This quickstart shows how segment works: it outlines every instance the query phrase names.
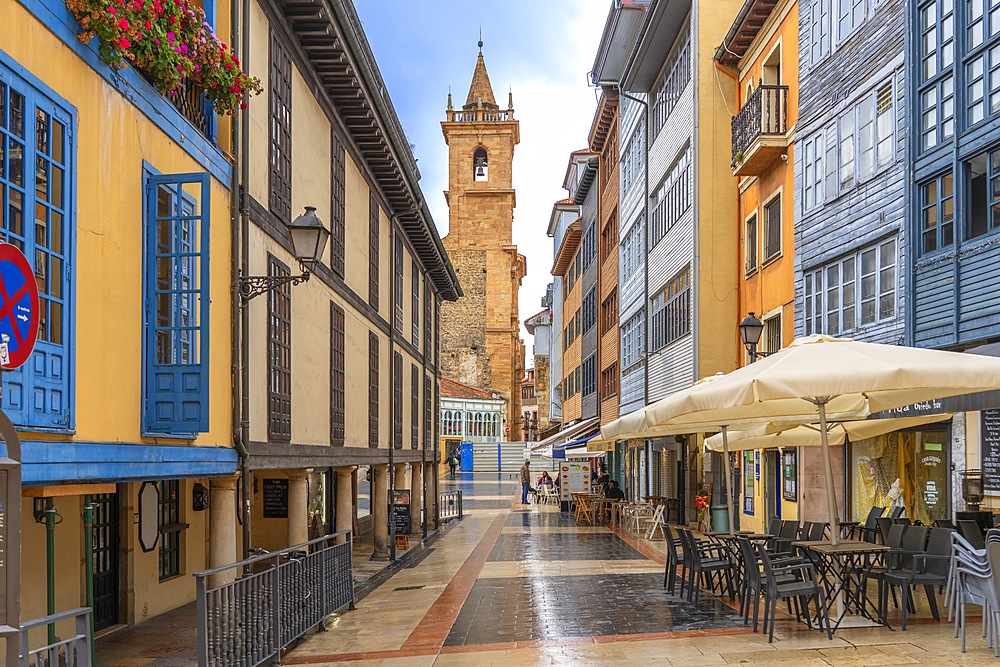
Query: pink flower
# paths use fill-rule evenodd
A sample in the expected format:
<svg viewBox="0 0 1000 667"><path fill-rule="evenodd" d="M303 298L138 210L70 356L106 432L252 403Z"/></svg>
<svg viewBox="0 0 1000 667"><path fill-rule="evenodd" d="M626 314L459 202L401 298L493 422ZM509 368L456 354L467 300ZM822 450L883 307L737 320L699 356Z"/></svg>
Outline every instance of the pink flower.
<svg viewBox="0 0 1000 667"><path fill-rule="evenodd" d="M157 45L161 44L160 43L160 40L158 39L154 39L154 43Z"/></svg>
<svg viewBox="0 0 1000 667"><path fill-rule="evenodd" d="M120 48L124 49L128 49L131 45L131 44L128 39L127 39L123 37L118 41Z"/></svg>
<svg viewBox="0 0 1000 667"><path fill-rule="evenodd" d="M187 54L188 52L188 48L187 44L181 44L180 49L182 53Z"/></svg>
<svg viewBox="0 0 1000 667"><path fill-rule="evenodd" d="M183 68L181 64L177 64L176 68L178 72L183 72Z"/></svg>
<svg viewBox="0 0 1000 667"><path fill-rule="evenodd" d="M146 30L150 30L151 28L151 24L147 19L144 23L144 26Z"/></svg>
<svg viewBox="0 0 1000 667"><path fill-rule="evenodd" d="M173 42L175 35L173 32L167 32L166 36L168 40L168 41Z"/></svg>
<svg viewBox="0 0 1000 667"><path fill-rule="evenodd" d="M113 6L109 6L107 9L107 11L113 15L116 15L116 10Z"/></svg>
<svg viewBox="0 0 1000 667"><path fill-rule="evenodd" d="M119 20L118 24L118 28L122 30L128 30L129 28L129 22L124 18L123 18Z"/></svg>

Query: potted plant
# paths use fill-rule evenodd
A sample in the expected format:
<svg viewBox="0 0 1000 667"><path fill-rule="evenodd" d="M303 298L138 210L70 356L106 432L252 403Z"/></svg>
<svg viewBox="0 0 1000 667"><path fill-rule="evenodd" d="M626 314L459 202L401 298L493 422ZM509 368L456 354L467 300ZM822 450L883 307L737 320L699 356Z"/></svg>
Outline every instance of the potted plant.
<svg viewBox="0 0 1000 667"><path fill-rule="evenodd" d="M74 13L82 28L77 37L86 43L96 36L99 40L98 52L106 63L121 70L131 64L163 93L172 96L177 95L187 83L202 89L218 113L231 114L238 108L245 108L244 96L261 93L262 88L259 80L244 73L238 59L214 33L202 9L185 0L66 0L68 8Z"/></svg>

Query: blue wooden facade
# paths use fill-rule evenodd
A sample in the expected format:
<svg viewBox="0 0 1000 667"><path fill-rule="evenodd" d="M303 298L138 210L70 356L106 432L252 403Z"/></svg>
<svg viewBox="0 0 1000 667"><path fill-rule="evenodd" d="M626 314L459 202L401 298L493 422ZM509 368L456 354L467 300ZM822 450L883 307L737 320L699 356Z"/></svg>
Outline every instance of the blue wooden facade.
<svg viewBox="0 0 1000 667"><path fill-rule="evenodd" d="M905 196L907 117L905 106L904 43L905 2L901 0L862 0L850 4L825 0L800 1L799 42L799 115L795 133L795 334L827 333L875 342L901 343L905 317L903 296L908 274L905 261Z"/></svg>
<svg viewBox="0 0 1000 667"><path fill-rule="evenodd" d="M908 148L913 164L909 212L913 242L908 249L915 276L907 296L914 316L907 326L908 343L919 346L960 349L1000 339L1000 300L996 299L1000 281L1000 17L989 0L958 2L951 0L927 0L909 3L911 35L908 57L908 105L914 120Z"/></svg>

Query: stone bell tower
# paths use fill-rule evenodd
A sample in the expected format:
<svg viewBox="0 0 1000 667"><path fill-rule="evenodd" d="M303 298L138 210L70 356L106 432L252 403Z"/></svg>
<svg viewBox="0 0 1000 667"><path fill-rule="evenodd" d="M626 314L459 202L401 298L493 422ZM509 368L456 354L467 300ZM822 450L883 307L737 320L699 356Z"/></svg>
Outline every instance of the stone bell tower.
<svg viewBox="0 0 1000 667"><path fill-rule="evenodd" d="M500 438L512 441L521 440L521 384L524 373L524 348L519 334L518 297L519 286L526 273L526 261L512 242L513 210L517 202L512 183L512 164L515 145L519 144L519 124L514 118L512 94L508 94L508 108L502 111L496 102L483 57L481 42L468 97L461 109L454 109L449 91L446 118L441 127L449 150L449 189L444 193L449 207L449 232L443 241L456 271L465 296L456 302L444 302L441 308L441 365L444 376L495 393L507 400L506 432Z"/></svg>

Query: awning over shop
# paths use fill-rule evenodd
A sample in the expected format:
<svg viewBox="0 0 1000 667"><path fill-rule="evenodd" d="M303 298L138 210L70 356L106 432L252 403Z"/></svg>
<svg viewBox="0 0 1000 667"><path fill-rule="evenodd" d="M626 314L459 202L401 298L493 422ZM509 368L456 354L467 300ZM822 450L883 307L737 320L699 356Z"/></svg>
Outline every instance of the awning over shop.
<svg viewBox="0 0 1000 667"><path fill-rule="evenodd" d="M557 433L531 446L531 450L533 454L546 456L546 452L550 452L553 447L561 445L573 439L581 437L597 427L599 418L592 418L568 426Z"/></svg>
<svg viewBox="0 0 1000 667"><path fill-rule="evenodd" d="M585 458L596 455L587 451L587 442L598 437L599 433L595 432L584 437L568 442L563 445L552 448L552 459L580 458Z"/></svg>

